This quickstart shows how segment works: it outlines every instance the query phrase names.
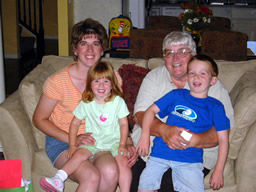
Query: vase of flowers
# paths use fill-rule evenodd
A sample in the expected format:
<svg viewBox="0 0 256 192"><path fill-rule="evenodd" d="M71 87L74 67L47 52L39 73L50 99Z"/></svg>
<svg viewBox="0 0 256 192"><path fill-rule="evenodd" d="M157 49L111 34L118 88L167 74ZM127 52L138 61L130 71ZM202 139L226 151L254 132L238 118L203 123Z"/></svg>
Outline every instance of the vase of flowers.
<svg viewBox="0 0 256 192"><path fill-rule="evenodd" d="M211 21L211 17L213 14L211 10L207 7L205 5L201 4L200 0L192 0L191 2L183 3L182 2L181 6L184 10L184 12L179 15L179 18L183 27L183 31L184 30L188 32L193 36L194 35L199 36L200 39L200 34L201 30L209 25Z"/></svg>

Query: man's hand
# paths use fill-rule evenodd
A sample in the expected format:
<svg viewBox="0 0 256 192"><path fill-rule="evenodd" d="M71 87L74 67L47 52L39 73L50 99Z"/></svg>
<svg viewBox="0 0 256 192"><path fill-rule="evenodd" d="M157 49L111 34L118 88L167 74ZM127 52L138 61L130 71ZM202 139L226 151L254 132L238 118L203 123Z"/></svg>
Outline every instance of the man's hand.
<svg viewBox="0 0 256 192"><path fill-rule="evenodd" d="M77 136L76 143L77 141L76 145L77 147L81 145L94 145L94 144L96 140L91 136L93 134L91 133L84 133L86 134L81 134Z"/></svg>
<svg viewBox="0 0 256 192"><path fill-rule="evenodd" d="M150 133L153 136L157 136L161 137L168 146L173 149L184 149L189 147L204 148L214 147L218 145L218 138L217 133L214 126L208 131L201 133L193 133L186 129L180 127L168 125L164 123L157 118L155 118L151 126ZM142 125L143 115L144 117L144 113L145 112L142 111L135 113L134 118L135 122L140 126ZM189 142L187 141L182 137L180 135L183 130L187 131L192 134L191 140ZM183 142L186 145L182 145Z"/></svg>
<svg viewBox="0 0 256 192"><path fill-rule="evenodd" d="M131 167L134 165L138 157L138 155L136 151L136 149L133 144L132 140L129 136L127 140L128 157L128 166Z"/></svg>
<svg viewBox="0 0 256 192"><path fill-rule="evenodd" d="M164 123L157 118L155 117L151 126L150 130L150 134L153 136L157 136L161 137L168 146L172 149L185 149L189 143L188 141L187 141L181 136L180 135L183 130L188 131L187 129L182 128L174 126L171 126ZM141 128L144 115L145 112L141 111L139 111L134 115L134 119L135 123L139 125Z"/></svg>
<svg viewBox="0 0 256 192"><path fill-rule="evenodd" d="M189 144L189 141L185 140L181 135L181 133L183 130L187 131L186 129L175 126L171 126L163 123L159 131L160 135L160 136L168 146L172 149L186 149L188 144Z"/></svg>
<svg viewBox="0 0 256 192"><path fill-rule="evenodd" d="M205 132L201 133L193 133L193 135L190 141L188 146L187 147L203 148L207 148L214 147L218 145L218 136L214 126L212 128Z"/></svg>

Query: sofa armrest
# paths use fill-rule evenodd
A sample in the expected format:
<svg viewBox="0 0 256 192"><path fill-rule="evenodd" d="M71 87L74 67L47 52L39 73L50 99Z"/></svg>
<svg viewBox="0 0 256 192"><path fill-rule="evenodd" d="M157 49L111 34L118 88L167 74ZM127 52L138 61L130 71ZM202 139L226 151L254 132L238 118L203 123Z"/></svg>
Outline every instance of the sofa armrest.
<svg viewBox="0 0 256 192"><path fill-rule="evenodd" d="M32 152L36 150L35 146L36 146L32 132L32 128L29 120L22 106L20 101L18 92L16 91L3 102L0 106L0 112L1 116L0 121L0 139L5 157L5 159L22 159L22 174L24 179L31 179Z"/></svg>

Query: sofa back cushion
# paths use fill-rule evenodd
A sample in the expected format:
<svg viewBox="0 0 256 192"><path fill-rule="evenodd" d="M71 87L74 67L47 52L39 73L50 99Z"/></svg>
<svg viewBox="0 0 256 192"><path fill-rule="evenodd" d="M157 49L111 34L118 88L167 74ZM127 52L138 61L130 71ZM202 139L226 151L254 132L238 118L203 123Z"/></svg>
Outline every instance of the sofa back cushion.
<svg viewBox="0 0 256 192"><path fill-rule="evenodd" d="M222 81L229 92L230 92L236 83L245 72L250 71L256 71L256 60L242 61L233 62L231 61L222 61L216 60L219 70L219 73L218 78Z"/></svg>
<svg viewBox="0 0 256 192"><path fill-rule="evenodd" d="M223 83L228 91L230 92L231 90L242 75L247 71L256 71L256 60L242 61L234 62L230 61L226 61L216 60L219 70L219 74L218 77ZM164 65L164 59L162 58L153 58L148 60L148 68L152 70L153 69L159 66Z"/></svg>
<svg viewBox="0 0 256 192"><path fill-rule="evenodd" d="M107 62L111 64L115 70L117 70L122 66L125 64L133 64L137 66L144 67L142 68L147 68L147 60L143 59L127 58L115 58L103 57L102 60L103 61Z"/></svg>
<svg viewBox="0 0 256 192"><path fill-rule="evenodd" d="M240 78L230 93L231 100L234 108L235 118L235 128L230 131L230 145L229 158L236 159L238 155L241 146L248 132L249 127L252 125L255 120L256 108L256 72L254 71L248 71Z"/></svg>

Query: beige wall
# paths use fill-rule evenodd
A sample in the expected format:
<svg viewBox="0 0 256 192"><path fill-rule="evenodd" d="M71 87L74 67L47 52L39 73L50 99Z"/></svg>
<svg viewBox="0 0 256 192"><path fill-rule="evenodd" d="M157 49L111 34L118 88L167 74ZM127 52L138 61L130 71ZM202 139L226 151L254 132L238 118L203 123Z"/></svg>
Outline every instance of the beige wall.
<svg viewBox="0 0 256 192"><path fill-rule="evenodd" d="M58 14L59 20L58 18L59 26L59 55L63 56L72 55L70 44L71 31L73 24L90 17L98 21L104 25L108 32L108 24L111 19L120 15L121 14L122 0L65 0L58 0ZM68 18L68 22L67 19L65 19Z"/></svg>
<svg viewBox="0 0 256 192"><path fill-rule="evenodd" d="M80 21L89 17L93 18L93 19L97 20L104 25L107 30L108 28L108 24L111 19L120 15L122 11L122 0L74 0L74 23L76 23Z"/></svg>

